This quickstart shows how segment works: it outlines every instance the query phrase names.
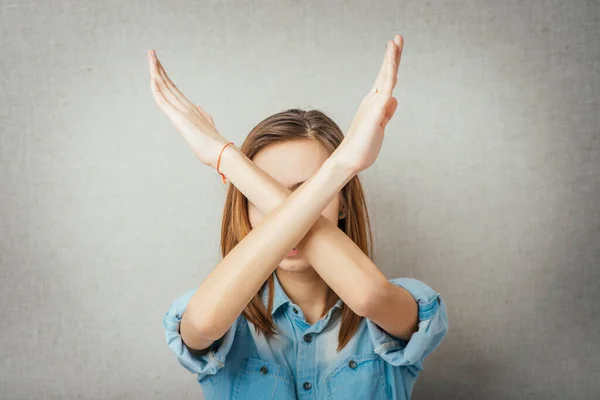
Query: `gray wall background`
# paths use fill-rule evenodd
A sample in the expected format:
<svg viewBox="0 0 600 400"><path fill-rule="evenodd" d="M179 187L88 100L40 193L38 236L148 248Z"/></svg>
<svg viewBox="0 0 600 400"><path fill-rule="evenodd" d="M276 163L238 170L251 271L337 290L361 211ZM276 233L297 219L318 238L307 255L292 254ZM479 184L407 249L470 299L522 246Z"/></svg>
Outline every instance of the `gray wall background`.
<svg viewBox="0 0 600 400"><path fill-rule="evenodd" d="M386 42L397 32L406 38L397 87L398 108L376 164L361 174L375 230L375 261L388 277L407 276L423 280L441 293L448 305L450 330L441 347L431 355L413 393L415 399L587 399L600 397L599 305L600 263L600 147L599 134L600 6L594 1L206 1L12 1L1 1L0 200L0 396L4 399L128 399L201 398L201 389L166 346L161 318L174 298L200 282L220 259L218 241L225 189L215 171L201 164L154 102L150 93L146 51L154 47L171 77L189 97L213 115L221 132L239 146L252 127L266 116L290 107L322 109L345 130L379 70Z"/></svg>

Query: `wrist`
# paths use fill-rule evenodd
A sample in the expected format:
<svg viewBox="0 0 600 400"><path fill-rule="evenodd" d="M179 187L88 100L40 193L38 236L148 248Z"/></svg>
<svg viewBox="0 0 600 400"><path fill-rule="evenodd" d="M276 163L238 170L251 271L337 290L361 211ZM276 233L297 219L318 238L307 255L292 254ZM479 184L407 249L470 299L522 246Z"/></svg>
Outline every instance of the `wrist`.
<svg viewBox="0 0 600 400"><path fill-rule="evenodd" d="M328 168L335 170L337 175L347 176L347 182L353 177L360 172L353 164L346 162L343 158L336 155L336 149L332 154L325 162L328 166Z"/></svg>
<svg viewBox="0 0 600 400"><path fill-rule="evenodd" d="M320 168L319 173L324 173L328 178L331 183L331 185L338 188L337 191L341 190L356 174L356 172L354 168L336 157L330 156L324 163Z"/></svg>
<svg viewBox="0 0 600 400"><path fill-rule="evenodd" d="M224 142L219 150L220 156L220 162L219 160L219 156L217 153L217 158L214 163L213 167L219 173L224 175L227 180L228 178L233 166L237 161L239 157L242 153L233 143L226 146L225 145L230 142ZM217 167L217 162L218 164L218 170Z"/></svg>

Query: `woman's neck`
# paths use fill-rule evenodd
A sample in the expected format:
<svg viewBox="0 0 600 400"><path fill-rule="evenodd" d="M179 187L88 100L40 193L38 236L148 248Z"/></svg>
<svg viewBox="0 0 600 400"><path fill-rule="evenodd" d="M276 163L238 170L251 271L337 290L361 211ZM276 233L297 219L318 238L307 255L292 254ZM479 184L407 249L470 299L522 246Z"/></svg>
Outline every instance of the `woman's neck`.
<svg viewBox="0 0 600 400"><path fill-rule="evenodd" d="M278 267L275 272L281 286L289 298L302 309L307 321L311 325L318 321L328 302L334 294L322 278L316 272L313 267L301 272L286 271Z"/></svg>

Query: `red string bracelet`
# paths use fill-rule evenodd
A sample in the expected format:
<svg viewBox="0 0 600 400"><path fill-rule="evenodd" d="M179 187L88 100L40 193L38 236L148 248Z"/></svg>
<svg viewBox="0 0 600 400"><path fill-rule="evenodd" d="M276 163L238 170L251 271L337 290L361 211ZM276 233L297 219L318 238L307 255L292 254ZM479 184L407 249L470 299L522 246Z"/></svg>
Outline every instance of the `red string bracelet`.
<svg viewBox="0 0 600 400"><path fill-rule="evenodd" d="M219 170L220 160L224 149L230 144L234 144L234 142L229 142L223 147L219 155L217 163L217 172L221 175L222 179L222 183L225 184L227 179Z"/></svg>

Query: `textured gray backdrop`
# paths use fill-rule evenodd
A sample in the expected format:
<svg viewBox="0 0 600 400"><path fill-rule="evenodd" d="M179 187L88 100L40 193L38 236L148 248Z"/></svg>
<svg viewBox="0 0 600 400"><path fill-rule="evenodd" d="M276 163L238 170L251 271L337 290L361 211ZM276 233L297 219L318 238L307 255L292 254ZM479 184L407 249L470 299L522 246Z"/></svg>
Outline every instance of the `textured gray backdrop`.
<svg viewBox="0 0 600 400"><path fill-rule="evenodd" d="M252 127L266 116L291 107L321 109L346 130L379 69L387 39L402 33L405 43L396 92L400 107L388 128L378 162L360 175L366 190L375 233L376 262L388 277L407 276L422 279L441 293L448 305L450 329L441 347L431 355L413 393L415 399L587 399L600 397L599 305L600 265L600 148L599 133L600 7L596 1L189 1L1 1L0 200L0 389L1 399L201 399L201 389L166 346L161 318L176 296L200 283L220 258L218 245L225 188L216 172L200 163L151 98L146 53L153 46L176 84L193 100L213 115L222 134L239 145Z"/></svg>

